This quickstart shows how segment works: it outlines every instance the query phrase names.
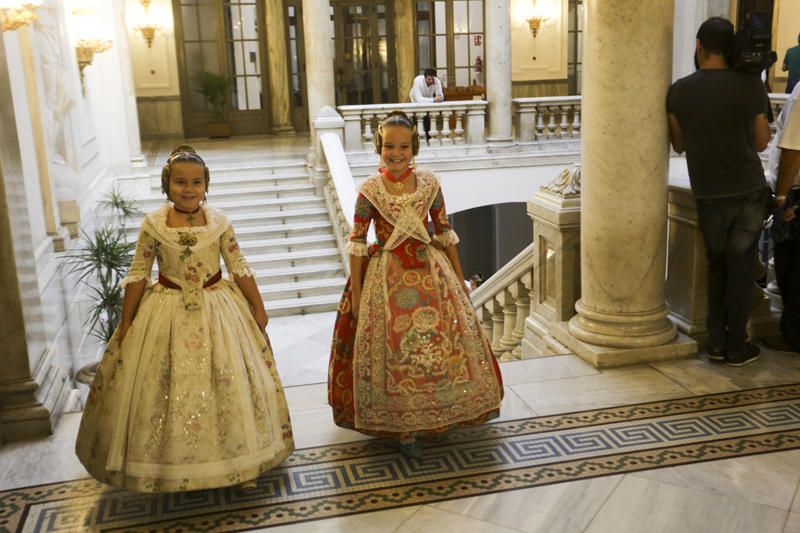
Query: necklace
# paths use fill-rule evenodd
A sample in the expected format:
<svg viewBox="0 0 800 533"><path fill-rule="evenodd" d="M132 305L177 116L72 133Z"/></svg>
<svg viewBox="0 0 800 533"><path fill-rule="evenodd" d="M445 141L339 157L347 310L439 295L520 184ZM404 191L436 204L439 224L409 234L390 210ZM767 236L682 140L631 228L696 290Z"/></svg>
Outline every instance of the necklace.
<svg viewBox="0 0 800 533"><path fill-rule="evenodd" d="M182 209L173 204L173 208L178 212L182 214L187 215L186 220L190 226L194 226L194 222L196 219L194 215L200 211L201 207L200 205L195 209L190 211Z"/></svg>
<svg viewBox="0 0 800 533"><path fill-rule="evenodd" d="M381 168L380 173L390 181L395 190L399 192L403 191L404 187L404 183L405 179L409 177L412 172L411 168L407 169L401 176L397 177L392 174L387 168Z"/></svg>

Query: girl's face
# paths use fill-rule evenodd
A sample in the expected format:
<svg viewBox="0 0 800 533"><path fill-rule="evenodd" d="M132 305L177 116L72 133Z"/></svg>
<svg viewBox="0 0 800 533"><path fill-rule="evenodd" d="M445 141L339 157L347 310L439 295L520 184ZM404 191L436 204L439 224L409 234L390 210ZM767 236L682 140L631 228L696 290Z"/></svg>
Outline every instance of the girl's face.
<svg viewBox="0 0 800 533"><path fill-rule="evenodd" d="M381 157L388 170L395 176L400 176L408 169L411 164L413 155L412 144L412 130L400 125L391 125L382 128L382 144Z"/></svg>
<svg viewBox="0 0 800 533"><path fill-rule="evenodd" d="M200 203L205 196L206 189L203 165L194 162L181 161L172 164L169 180L169 197L180 210L187 211L193 211L198 208Z"/></svg>

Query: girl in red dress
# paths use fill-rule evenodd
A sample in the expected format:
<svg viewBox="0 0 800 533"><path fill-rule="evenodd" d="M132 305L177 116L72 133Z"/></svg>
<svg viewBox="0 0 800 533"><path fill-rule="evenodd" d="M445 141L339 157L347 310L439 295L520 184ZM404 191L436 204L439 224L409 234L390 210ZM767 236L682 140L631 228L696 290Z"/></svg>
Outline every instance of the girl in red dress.
<svg viewBox="0 0 800 533"><path fill-rule="evenodd" d="M456 248L458 238L448 222L439 181L433 173L414 170L413 158L419 150L419 136L411 120L404 113L395 111L379 125L375 139L376 149L383 159L380 174L368 178L359 189L352 232L347 247L350 258L350 276L340 303L334 331L329 369L329 400L337 425L372 435L396 438L400 451L411 457L422 457L422 450L415 438L446 431L459 426L479 425L497 416L504 391L499 369L470 302ZM368 247L366 238L370 223L374 223L377 242ZM428 229L428 216L433 225L433 236Z"/></svg>

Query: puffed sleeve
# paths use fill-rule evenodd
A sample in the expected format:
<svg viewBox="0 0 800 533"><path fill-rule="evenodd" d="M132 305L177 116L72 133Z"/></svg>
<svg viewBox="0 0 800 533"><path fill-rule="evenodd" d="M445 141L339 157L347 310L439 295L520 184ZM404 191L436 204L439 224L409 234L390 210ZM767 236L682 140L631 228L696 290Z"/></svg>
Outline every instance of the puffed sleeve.
<svg viewBox="0 0 800 533"><path fill-rule="evenodd" d="M235 275L239 277L251 277L255 278L255 274L252 270L241 252L240 247L236 238L233 226L229 224L226 230L220 237L220 243L221 251L229 276Z"/></svg>
<svg viewBox="0 0 800 533"><path fill-rule="evenodd" d="M353 228L345 249L346 253L356 256L368 256L367 236L370 222L374 217L375 213L375 208L369 200L360 192L356 201L355 208Z"/></svg>
<svg viewBox="0 0 800 533"><path fill-rule="evenodd" d="M430 209L430 214L434 229L433 241L443 247L458 244L459 240L458 236L452 228L448 220L445 207L444 200L440 187Z"/></svg>
<svg viewBox="0 0 800 533"><path fill-rule="evenodd" d="M148 285L151 283L152 266L155 259L156 251L156 240L143 228L142 228L137 239L134 256L129 269L127 276L121 280L120 285L123 288L130 284L146 280Z"/></svg>

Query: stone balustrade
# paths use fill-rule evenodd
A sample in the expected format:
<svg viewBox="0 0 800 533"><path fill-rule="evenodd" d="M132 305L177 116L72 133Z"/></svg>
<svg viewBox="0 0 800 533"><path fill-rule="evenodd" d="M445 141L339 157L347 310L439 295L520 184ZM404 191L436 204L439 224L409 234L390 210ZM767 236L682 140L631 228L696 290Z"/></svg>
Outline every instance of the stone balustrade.
<svg viewBox="0 0 800 533"><path fill-rule="evenodd" d="M487 102L482 100L469 100L426 104L406 103L398 104L352 105L339 106L338 110L344 120L344 141L345 151L349 153L353 152L372 151L374 136L378 123L387 117L391 111L400 110L409 115L417 124L417 129L425 141L425 119L429 118L428 143L431 146L461 145L465 144L476 145L485 144L485 119Z"/></svg>
<svg viewBox="0 0 800 533"><path fill-rule="evenodd" d="M525 322L529 315L533 286L534 252L532 243L479 287L471 293L471 300L481 322L482 327L491 343L492 350L502 362L522 358L521 343L524 336Z"/></svg>
<svg viewBox="0 0 800 533"><path fill-rule="evenodd" d="M418 131L423 132L426 117L430 118L428 145L432 147L454 145L482 145L486 143L485 129L487 102L482 100L445 102L433 104L388 104L339 106L338 110L345 122L344 145L346 153L372 151L375 132L378 123L394 110L402 110L416 120ZM545 144L555 141L580 140L581 134L582 96L569 96L514 98L512 102L515 141L520 144ZM770 93L769 98L773 113L776 118L785 104L788 95L781 93Z"/></svg>
<svg viewBox="0 0 800 533"><path fill-rule="evenodd" d="M571 96L523 98L512 99L514 120L517 141L522 143L563 139L575 139L580 137L581 121L581 95Z"/></svg>

